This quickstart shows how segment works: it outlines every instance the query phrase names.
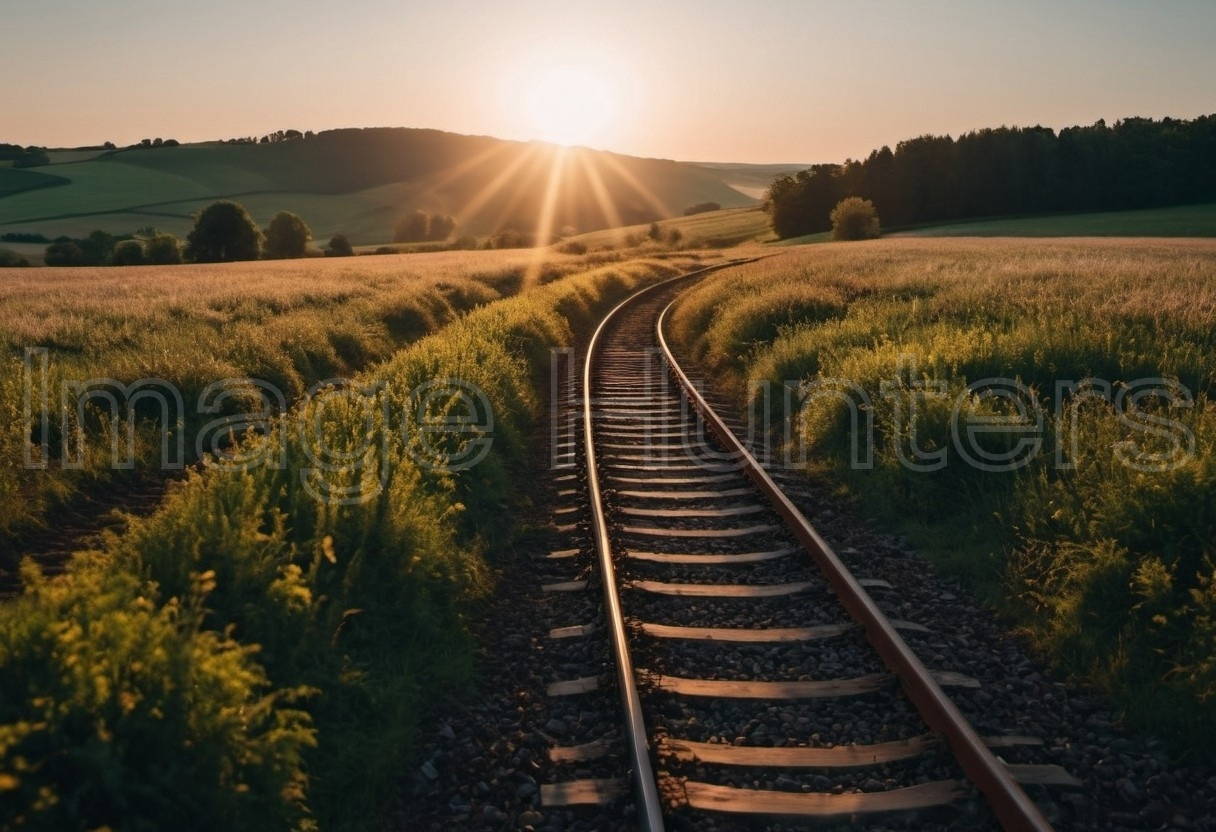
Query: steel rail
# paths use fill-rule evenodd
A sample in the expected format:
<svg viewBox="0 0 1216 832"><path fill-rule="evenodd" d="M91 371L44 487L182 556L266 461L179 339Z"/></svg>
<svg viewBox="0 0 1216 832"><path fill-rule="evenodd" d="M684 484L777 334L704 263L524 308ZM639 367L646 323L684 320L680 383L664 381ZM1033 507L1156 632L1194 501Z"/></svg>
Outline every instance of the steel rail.
<svg viewBox="0 0 1216 832"><path fill-rule="evenodd" d="M1051 832L1051 825L1010 774L1009 770L996 758L862 586L804 516L709 405L677 363L664 335L664 324L674 300L662 311L655 326L662 354L697 411L730 454L738 459L747 477L767 496L815 561L851 615L861 625L868 639L931 728L941 734L968 778L981 790L1003 829L1013 832Z"/></svg>
<svg viewBox="0 0 1216 832"><path fill-rule="evenodd" d="M591 379L596 350L608 325L622 309L679 281L702 276L711 272L749 261L731 261L667 279L635 293L612 309L603 319L589 342L583 371L583 427L588 488L590 493L593 534L602 580L608 627L624 715L626 748L631 767L638 807L639 828L647 832L664 832L664 824L657 784L650 758L650 749L625 631L621 605L616 586L610 539L604 509L592 434L594 415Z"/></svg>

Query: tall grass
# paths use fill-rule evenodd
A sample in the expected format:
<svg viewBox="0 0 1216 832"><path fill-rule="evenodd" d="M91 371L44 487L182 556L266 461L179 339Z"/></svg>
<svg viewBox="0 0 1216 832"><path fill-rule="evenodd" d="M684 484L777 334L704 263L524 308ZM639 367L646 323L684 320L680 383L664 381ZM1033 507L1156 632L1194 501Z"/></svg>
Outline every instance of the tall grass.
<svg viewBox="0 0 1216 832"><path fill-rule="evenodd" d="M0 382L0 497L0 541L20 530L45 524L47 514L77 491L124 475L113 466L108 418L97 401L87 406L84 424L77 419L74 400L60 400L64 382L106 378L127 386L144 379L160 379L182 394L181 432L189 453L203 427L219 416L260 413L266 405L253 386L239 384L220 404L222 413L207 412L216 402L214 390L199 404L211 385L224 380L254 379L269 385L287 404L298 400L320 381L352 376L479 306L517 294L526 287L589 269L593 258L527 251L500 251L162 267L40 270L7 274L0 282L0 347L6 363ZM137 468L156 467L161 461L159 413L138 410L141 425ZM83 466L67 465L61 455L65 424L71 437L79 427L88 434ZM38 413L25 413L27 382L36 399L45 388L49 402L46 437ZM26 442L46 447L47 464L40 469L26 466ZM37 355L28 370L23 363L27 348L46 349L47 377L44 385ZM0 568L14 569L14 551L0 542Z"/></svg>
<svg viewBox="0 0 1216 832"><path fill-rule="evenodd" d="M414 733L426 707L469 684L472 658L462 619L490 588L488 560L513 526L504 504L515 494L511 473L526 465L528 432L538 418L550 347L568 346L597 313L635 287L678 271L667 261L637 261L565 277L477 309L352 379L352 387L331 387L299 403L264 435L247 437L230 452L248 464L213 465L172 491L162 507L94 554L78 556L62 579L32 579L24 597L0 608L0 684L7 685L0 713L0 800L24 828L52 828L64 817L75 827L164 828L180 788L199 827L373 829L411 754ZM153 743L119 742L110 720L131 702L147 702ZM102 756L106 770L57 767L52 761L65 752L69 758ZM74 796L97 777L116 796L101 805ZM67 636L92 661L84 688L77 682L79 660L60 645ZM176 774L204 751L208 756L193 784L182 784ZM486 457L472 466L434 464L437 452L452 460L467 460L490 440ZM471 390L493 413L493 422L468 410ZM83 638L103 626L126 648L115 651L106 640ZM174 665L176 677L161 665L197 655L203 671ZM423 427L453 424L471 427L434 436ZM182 719L161 720L163 698ZM167 776L134 779L162 765ZM195 736L200 724L208 731L197 753ZM179 703L192 683L201 693ZM171 633L180 641L170 649L161 644ZM188 749L172 760L167 749Z"/></svg>
<svg viewBox="0 0 1216 832"><path fill-rule="evenodd" d="M1194 754L1209 755L1216 732L1211 704L1216 696L1216 543L1216 245L1205 241L939 241L904 240L795 250L713 278L683 299L672 325L681 343L729 382L741 405L761 413L758 381L778 389L818 381L793 414L778 409L769 430L808 449L812 465L831 476L873 512L900 526L945 567L964 573L1065 670L1087 675L1114 693L1133 721L1169 736ZM993 379L1015 395L992 397ZM1012 430L990 429L999 419Z"/></svg>

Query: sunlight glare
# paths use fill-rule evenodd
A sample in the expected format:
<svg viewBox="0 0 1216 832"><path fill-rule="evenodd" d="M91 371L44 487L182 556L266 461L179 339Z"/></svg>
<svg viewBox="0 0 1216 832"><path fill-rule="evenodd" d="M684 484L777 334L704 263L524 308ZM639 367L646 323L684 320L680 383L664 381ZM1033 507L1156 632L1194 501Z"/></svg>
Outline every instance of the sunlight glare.
<svg viewBox="0 0 1216 832"><path fill-rule="evenodd" d="M595 140L609 125L615 114L614 91L605 76L586 67L564 66L547 70L528 91L527 112L542 140L569 146Z"/></svg>

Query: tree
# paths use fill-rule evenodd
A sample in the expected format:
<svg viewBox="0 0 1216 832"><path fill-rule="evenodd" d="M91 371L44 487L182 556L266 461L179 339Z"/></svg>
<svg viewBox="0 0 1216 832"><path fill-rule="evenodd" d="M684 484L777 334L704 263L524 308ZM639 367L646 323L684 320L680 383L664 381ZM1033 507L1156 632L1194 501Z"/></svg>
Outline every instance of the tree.
<svg viewBox="0 0 1216 832"><path fill-rule="evenodd" d="M77 242L84 256L85 264L90 265L103 265L108 263L119 238L99 229L90 233L88 237Z"/></svg>
<svg viewBox="0 0 1216 832"><path fill-rule="evenodd" d="M394 229L394 242L419 242L427 239L430 232L430 219L424 211L419 210L398 220Z"/></svg>
<svg viewBox="0 0 1216 832"><path fill-rule="evenodd" d="M53 242L46 248L43 259L47 266L78 266L86 264L85 254L77 243L70 239L64 238Z"/></svg>
<svg viewBox="0 0 1216 832"><path fill-rule="evenodd" d="M139 241L131 239L118 242L114 247L109 259L110 264L116 266L125 266L144 265L146 259L143 245Z"/></svg>
<svg viewBox="0 0 1216 832"><path fill-rule="evenodd" d="M872 201L856 197L847 197L839 202L829 215L832 225L832 240L858 240L876 238L880 233L879 217Z"/></svg>
<svg viewBox="0 0 1216 832"><path fill-rule="evenodd" d="M326 256L341 257L354 256L353 247L346 236L339 233L332 236L325 252Z"/></svg>
<svg viewBox="0 0 1216 832"><path fill-rule="evenodd" d="M228 262L259 259L264 235L242 205L229 201L220 201L211 204L196 215L194 228L187 237L185 257L193 262Z"/></svg>
<svg viewBox="0 0 1216 832"><path fill-rule="evenodd" d="M449 215L434 214L430 216L427 234L427 238L434 241L444 241L455 231L457 224L455 218Z"/></svg>
<svg viewBox="0 0 1216 832"><path fill-rule="evenodd" d="M146 257L148 262L155 265L169 265L182 263L183 257L180 243L176 237L167 233L157 233L149 240L146 247Z"/></svg>
<svg viewBox="0 0 1216 832"><path fill-rule="evenodd" d="M306 223L298 216L282 210L273 217L265 233L265 257L272 259L282 259L299 258L305 256L307 245L312 238L312 232Z"/></svg>

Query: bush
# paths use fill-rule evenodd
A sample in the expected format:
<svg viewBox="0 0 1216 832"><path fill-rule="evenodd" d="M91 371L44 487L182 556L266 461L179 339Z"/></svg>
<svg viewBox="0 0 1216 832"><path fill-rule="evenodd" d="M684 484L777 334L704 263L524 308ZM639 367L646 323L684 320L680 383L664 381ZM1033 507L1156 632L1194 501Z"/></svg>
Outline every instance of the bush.
<svg viewBox="0 0 1216 832"><path fill-rule="evenodd" d="M829 215L832 226L832 240L847 241L877 238L880 234L879 218L872 201L856 197L847 197L839 202Z"/></svg>
<svg viewBox="0 0 1216 832"><path fill-rule="evenodd" d="M86 264L85 254L75 241L68 239L54 241L48 246L44 255L44 262L49 266L78 266Z"/></svg>
<svg viewBox="0 0 1216 832"><path fill-rule="evenodd" d="M261 231L242 205L229 201L219 201L208 206L195 216L195 228L188 234L185 257L193 262L230 262L259 259L264 238Z"/></svg>
<svg viewBox="0 0 1216 832"><path fill-rule="evenodd" d="M455 230L457 225L455 218L449 215L434 214L429 219L427 238L433 241L443 241L449 238Z"/></svg>
<svg viewBox="0 0 1216 832"><path fill-rule="evenodd" d="M721 204L714 202L702 202L685 209L683 213L685 217L697 214L721 210Z"/></svg>
<svg viewBox="0 0 1216 832"><path fill-rule="evenodd" d="M202 575L184 599L157 603L154 590L128 571L85 562L76 564L67 579L45 580L31 567L24 572L28 589L23 596L0 607L0 814L21 829L160 829L177 827L189 811L192 829L290 829L304 822L302 752L315 743L306 713L282 706L301 691L267 692L267 678L254 657L257 648L238 645L226 634L201 629L202 610L213 583Z"/></svg>
<svg viewBox="0 0 1216 832"><path fill-rule="evenodd" d="M417 242L430 241L441 242L447 240L455 231L457 223L453 216L437 214L429 215L423 211L419 210L398 220L394 228L394 242Z"/></svg>
<svg viewBox="0 0 1216 832"><path fill-rule="evenodd" d="M508 228L494 235L487 242L486 249L528 248L534 245L534 241L531 236L512 228Z"/></svg>
<svg viewBox="0 0 1216 832"><path fill-rule="evenodd" d="M393 242L420 242L428 239L429 229L429 218L425 212L419 210L398 220L394 228Z"/></svg>
<svg viewBox="0 0 1216 832"><path fill-rule="evenodd" d="M273 217L266 231L265 256L270 259L293 259L305 256L307 245L312 238L312 231L301 218L293 213L281 211Z"/></svg>
<svg viewBox="0 0 1216 832"><path fill-rule="evenodd" d="M149 240L146 247L146 256L149 263L156 265L170 265L182 263L183 257L180 243L175 236L165 233L157 233Z"/></svg>
<svg viewBox="0 0 1216 832"><path fill-rule="evenodd" d="M126 266L143 265L146 261L143 244L136 240L125 240L116 244L109 259L110 265L119 266Z"/></svg>
<svg viewBox="0 0 1216 832"><path fill-rule="evenodd" d="M346 236L342 234L333 234L325 251L325 256L340 257L345 257L354 256L355 253L351 244Z"/></svg>

